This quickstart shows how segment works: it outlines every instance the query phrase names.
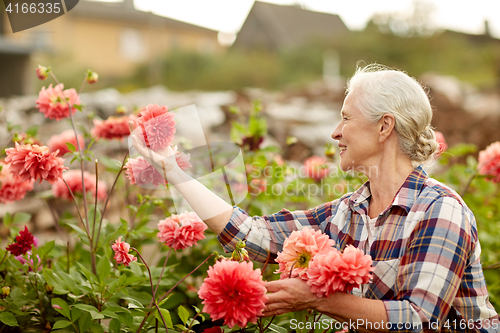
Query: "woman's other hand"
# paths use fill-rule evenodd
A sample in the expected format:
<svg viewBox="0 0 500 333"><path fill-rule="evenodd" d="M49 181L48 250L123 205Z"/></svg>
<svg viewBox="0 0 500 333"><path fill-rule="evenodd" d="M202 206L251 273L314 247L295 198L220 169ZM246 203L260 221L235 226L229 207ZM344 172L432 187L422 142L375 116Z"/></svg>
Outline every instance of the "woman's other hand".
<svg viewBox="0 0 500 333"><path fill-rule="evenodd" d="M310 291L310 288L307 283L299 278L287 279L267 282L266 287L269 294L265 294L268 298L263 314L264 317L279 315L285 313L299 311L307 309L314 309L318 299L318 297Z"/></svg>

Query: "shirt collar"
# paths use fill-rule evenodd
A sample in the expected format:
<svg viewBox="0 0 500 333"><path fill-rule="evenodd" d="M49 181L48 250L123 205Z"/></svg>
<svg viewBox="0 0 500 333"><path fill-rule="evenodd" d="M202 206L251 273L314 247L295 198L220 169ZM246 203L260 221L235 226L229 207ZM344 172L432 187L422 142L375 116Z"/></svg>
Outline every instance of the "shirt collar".
<svg viewBox="0 0 500 333"><path fill-rule="evenodd" d="M422 165L420 165L412 171L396 194L392 203L391 206L398 206L404 209L408 213L419 195L423 187L425 182L429 178ZM362 210L366 210L369 204L369 200L371 196L369 180L367 181L356 191L352 195L349 200L350 207L355 211Z"/></svg>

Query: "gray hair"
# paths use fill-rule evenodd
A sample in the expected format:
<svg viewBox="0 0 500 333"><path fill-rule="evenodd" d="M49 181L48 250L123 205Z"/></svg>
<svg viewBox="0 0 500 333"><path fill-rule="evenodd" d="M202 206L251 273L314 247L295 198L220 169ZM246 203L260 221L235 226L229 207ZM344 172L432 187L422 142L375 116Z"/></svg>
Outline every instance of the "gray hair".
<svg viewBox="0 0 500 333"><path fill-rule="evenodd" d="M373 64L358 68L347 84L346 94L352 93L356 107L370 120L377 121L381 119L383 115L389 113L395 117L395 129L398 135L400 150L410 158L414 167L434 161L433 155L438 151L438 145L434 131L430 124L432 119L433 111L428 97L422 86L413 78L401 71L395 70L379 64Z"/></svg>

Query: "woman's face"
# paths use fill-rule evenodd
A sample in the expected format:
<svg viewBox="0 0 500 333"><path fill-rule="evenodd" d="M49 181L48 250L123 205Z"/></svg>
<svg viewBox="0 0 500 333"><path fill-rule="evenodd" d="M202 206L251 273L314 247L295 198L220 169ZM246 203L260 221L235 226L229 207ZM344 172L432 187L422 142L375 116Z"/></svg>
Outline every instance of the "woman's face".
<svg viewBox="0 0 500 333"><path fill-rule="evenodd" d="M378 122L373 122L366 118L356 106L354 102L354 96L352 92L346 96L341 112L342 119L332 134L332 138L339 141L340 155L340 167L342 171L354 170L367 174L371 166L376 166L381 149L379 142L379 127Z"/></svg>

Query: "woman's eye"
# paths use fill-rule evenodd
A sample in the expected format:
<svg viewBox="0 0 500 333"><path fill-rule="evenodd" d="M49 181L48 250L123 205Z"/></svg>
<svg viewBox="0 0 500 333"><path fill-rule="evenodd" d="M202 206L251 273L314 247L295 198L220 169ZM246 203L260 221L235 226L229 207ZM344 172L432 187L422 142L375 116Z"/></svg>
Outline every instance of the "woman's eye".
<svg viewBox="0 0 500 333"><path fill-rule="evenodd" d="M347 117L343 117L343 120L348 120Z"/></svg>

